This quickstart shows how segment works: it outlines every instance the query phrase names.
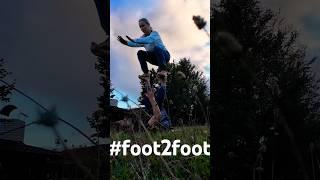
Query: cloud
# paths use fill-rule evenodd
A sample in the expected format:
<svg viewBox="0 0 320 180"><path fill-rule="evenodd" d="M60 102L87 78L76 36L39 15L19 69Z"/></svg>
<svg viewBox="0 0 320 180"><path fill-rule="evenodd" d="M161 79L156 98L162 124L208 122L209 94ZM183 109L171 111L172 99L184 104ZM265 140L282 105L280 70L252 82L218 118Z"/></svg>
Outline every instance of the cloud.
<svg viewBox="0 0 320 180"><path fill-rule="evenodd" d="M128 35L132 37L140 37L142 34L138 26L138 20L143 17L149 19L152 28L160 33L162 39L171 55L171 63L173 59L177 62L181 58L190 58L192 62L198 66L199 70L207 73L207 78L209 75L208 71L205 71L210 63L210 53L209 38L205 32L197 28L192 19L193 15L201 15L207 22L206 28L209 32L210 26L210 0L165 0L161 1L155 1L150 7L142 6L132 6L129 12L126 8L128 4L123 5L117 4L117 8L111 10L111 20L110 24L111 38L111 77L112 83L116 85L124 92L130 92L129 95L138 96L140 91L138 78L137 77L141 72L136 53L138 49L126 47L120 44L115 37L118 35ZM135 3L132 1L125 1L131 3Z"/></svg>
<svg viewBox="0 0 320 180"><path fill-rule="evenodd" d="M299 42L307 46L307 57L310 58L315 56L319 57L320 47L320 13L319 9L320 5L320 1L316 0L307 0L303 2L296 0L284 0L280 1L274 0L263 0L262 3L268 8L270 8L275 11L280 9L280 16L286 19L286 23L293 25L293 28L299 31L300 35ZM320 63L318 59L312 66L313 70L317 75L320 79Z"/></svg>
<svg viewBox="0 0 320 180"><path fill-rule="evenodd" d="M61 116L69 121L73 124L87 132L91 131L89 124L86 119L93 111L97 109L97 102L96 97L102 95L102 87L98 84L99 76L97 72L94 68L95 57L91 54L89 49L91 41L102 41L105 37L99 22L98 15L93 1L77 0L71 0L67 1L61 0L51 1L32 0L28 1L13 2L9 1L2 3L2 9L0 19L4 24L0 31L1 43L0 41L1 57L5 57L7 69L13 73L10 77L16 80L16 87L37 100L46 107L54 104L56 104ZM13 93L11 103L15 104L25 113L30 115L30 118L26 119L27 123L34 120L38 107L28 100L19 94ZM26 138L25 143L39 146L52 145L47 135L31 128L26 129ZM68 134L69 129L61 128L62 134ZM83 141L71 141L76 144L85 142Z"/></svg>
<svg viewBox="0 0 320 180"><path fill-rule="evenodd" d="M320 5L320 1L316 0L309 0L302 2L298 0L284 0L280 1L274 0L269 0L267 1L265 0L261 2L268 8L270 8L275 11L280 10L280 16L284 18L287 24L292 24L294 29L298 30L300 33L300 39L301 43L306 44L309 48L314 49L320 49L320 42L319 44L320 34L315 32L320 32L320 13L319 9Z"/></svg>

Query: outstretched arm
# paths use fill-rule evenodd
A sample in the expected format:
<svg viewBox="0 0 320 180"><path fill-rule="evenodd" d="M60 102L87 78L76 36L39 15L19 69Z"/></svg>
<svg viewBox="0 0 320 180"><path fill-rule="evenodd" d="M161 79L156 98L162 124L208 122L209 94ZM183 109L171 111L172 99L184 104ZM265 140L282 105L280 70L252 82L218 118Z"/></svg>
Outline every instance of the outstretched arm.
<svg viewBox="0 0 320 180"><path fill-rule="evenodd" d="M160 35L155 31L152 31L150 35L145 37L137 38L139 39L134 39L135 44L136 43L145 44L150 44L159 39L160 39Z"/></svg>
<svg viewBox="0 0 320 180"><path fill-rule="evenodd" d="M124 39L120 36L119 37L118 35L117 40L124 45L132 47L143 47L143 44L140 44L129 41L131 42L129 42Z"/></svg>
<svg viewBox="0 0 320 180"><path fill-rule="evenodd" d="M145 44L151 44L155 41L159 39L160 39L160 37L158 33L154 31L148 36L135 39L131 39L131 38L127 36L127 37L130 41L128 43L129 46L143 46Z"/></svg>
<svg viewBox="0 0 320 180"><path fill-rule="evenodd" d="M127 39L132 42L134 42L134 40L128 36L126 34Z"/></svg>
<svg viewBox="0 0 320 180"><path fill-rule="evenodd" d="M117 36L117 40L124 45L128 45L128 42L121 37L122 36Z"/></svg>
<svg viewBox="0 0 320 180"><path fill-rule="evenodd" d="M128 36L126 37L131 41L125 41L128 43L125 45L132 47L143 47L143 44L141 43L137 43L132 39Z"/></svg>

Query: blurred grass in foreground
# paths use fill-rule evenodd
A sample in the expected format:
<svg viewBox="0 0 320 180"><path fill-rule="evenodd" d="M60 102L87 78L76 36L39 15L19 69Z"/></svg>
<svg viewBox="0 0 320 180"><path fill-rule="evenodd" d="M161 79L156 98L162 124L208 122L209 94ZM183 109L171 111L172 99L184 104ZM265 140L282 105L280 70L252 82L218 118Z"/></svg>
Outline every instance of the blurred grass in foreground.
<svg viewBox="0 0 320 180"><path fill-rule="evenodd" d="M148 156L131 156L133 155L122 156L122 152L117 156L111 158L111 163L112 179L167 179L172 178L159 156L152 155ZM166 161L175 177L181 179L209 179L210 173L210 157L205 155L197 156L190 155L188 156L181 156L179 148L176 156L162 156ZM182 140L180 144L187 144L191 146L197 144L203 145L203 141L207 141L209 144L209 128L205 126L191 126L187 127L176 127L170 131L159 131L151 132L154 141L157 141L159 145L162 139L168 139L172 141L178 139ZM130 145L137 144L141 145L146 144L152 145L152 143L144 132L135 133L127 132L112 132L111 135L114 141L130 139L131 141ZM160 149L163 149L167 144L163 144Z"/></svg>

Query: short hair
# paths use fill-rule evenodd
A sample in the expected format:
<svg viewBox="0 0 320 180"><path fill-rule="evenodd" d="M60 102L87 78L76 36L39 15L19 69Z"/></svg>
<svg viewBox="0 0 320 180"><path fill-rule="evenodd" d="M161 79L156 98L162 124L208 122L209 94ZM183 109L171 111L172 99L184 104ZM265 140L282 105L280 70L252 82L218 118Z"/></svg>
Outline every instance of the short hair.
<svg viewBox="0 0 320 180"><path fill-rule="evenodd" d="M145 18L141 18L140 20L139 18L139 23L141 21L146 23L146 24L150 25L149 21Z"/></svg>

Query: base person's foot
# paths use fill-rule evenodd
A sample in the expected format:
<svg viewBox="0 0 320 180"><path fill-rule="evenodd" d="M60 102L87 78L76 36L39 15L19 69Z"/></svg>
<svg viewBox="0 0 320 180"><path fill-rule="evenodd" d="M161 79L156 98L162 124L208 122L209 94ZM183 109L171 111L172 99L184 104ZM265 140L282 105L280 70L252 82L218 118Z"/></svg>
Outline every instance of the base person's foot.
<svg viewBox="0 0 320 180"><path fill-rule="evenodd" d="M168 73L169 72L163 70L157 73L157 77L163 80L166 80Z"/></svg>
<svg viewBox="0 0 320 180"><path fill-rule="evenodd" d="M168 72L164 70L162 70L158 72L158 75L167 76L168 74Z"/></svg>

